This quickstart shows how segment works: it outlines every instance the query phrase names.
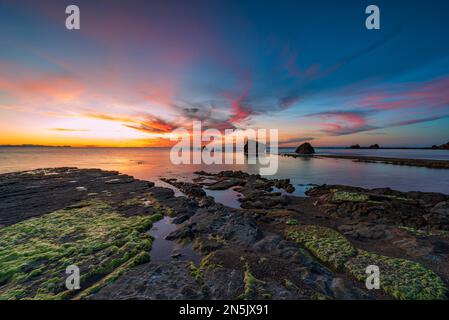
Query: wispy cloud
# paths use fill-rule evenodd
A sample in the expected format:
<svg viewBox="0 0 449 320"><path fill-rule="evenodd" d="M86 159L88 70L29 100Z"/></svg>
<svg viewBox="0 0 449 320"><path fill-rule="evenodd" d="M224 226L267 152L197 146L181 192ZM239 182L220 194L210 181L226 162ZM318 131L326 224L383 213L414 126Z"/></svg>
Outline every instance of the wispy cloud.
<svg viewBox="0 0 449 320"><path fill-rule="evenodd" d="M449 114L445 114L447 115L435 116L420 118L406 120L404 121L394 122L388 125L388 127L406 126L409 125L421 123L429 122L447 118L449 118Z"/></svg>
<svg viewBox="0 0 449 320"><path fill-rule="evenodd" d="M160 118L150 115L144 115L140 121L136 124L124 124L124 126L144 132L149 133L169 133L173 131L176 127L174 124Z"/></svg>
<svg viewBox="0 0 449 320"><path fill-rule="evenodd" d="M378 110L392 110L416 108L439 108L449 106L449 76L442 77L422 82L415 82L397 83L392 85L388 85L372 90L366 89L362 90L361 95L357 103L362 107Z"/></svg>
<svg viewBox="0 0 449 320"><path fill-rule="evenodd" d="M317 138L311 137L300 137L296 138L292 138L283 140L282 139L279 143L280 146L284 146L286 147L295 144L312 141L316 139Z"/></svg>
<svg viewBox="0 0 449 320"><path fill-rule="evenodd" d="M84 129L79 129L63 128L52 128L48 129L51 131L64 132L87 132L90 130Z"/></svg>
<svg viewBox="0 0 449 320"><path fill-rule="evenodd" d="M102 113L84 113L79 116L83 117L104 120L109 121L120 122L123 126L143 132L150 133L168 133L174 130L177 126L175 124L156 116L148 114L140 114L131 116L127 115L122 115Z"/></svg>
<svg viewBox="0 0 449 320"><path fill-rule="evenodd" d="M310 114L305 117L316 118L324 121L317 123L323 133L330 135L336 135L334 136L343 135L353 134L355 133L377 129L376 127L369 124L366 118L367 116L367 112L359 111L332 111L328 112L323 112Z"/></svg>

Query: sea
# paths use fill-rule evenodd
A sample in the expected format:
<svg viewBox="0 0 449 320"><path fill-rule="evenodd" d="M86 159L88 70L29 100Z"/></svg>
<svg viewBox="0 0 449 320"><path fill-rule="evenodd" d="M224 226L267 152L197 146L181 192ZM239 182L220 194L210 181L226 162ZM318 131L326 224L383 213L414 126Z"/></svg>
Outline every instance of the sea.
<svg viewBox="0 0 449 320"><path fill-rule="evenodd" d="M175 178L190 181L194 176L194 172L202 170L212 172L217 172L223 170L240 170L250 173L259 173L259 165L240 164L224 165L184 165L174 165L170 159L170 148L95 148L53 147L0 147L0 173L30 170L40 168L65 167L94 168L119 171L139 179L152 181L161 186L165 185L159 178ZM435 169L374 163L365 163L344 159L306 157L296 158L278 156L278 170L276 174L267 178L289 178L296 189L295 195L303 195L306 190L314 185L329 184L339 184L371 188L380 188L387 187L401 191L439 192L449 194L449 169ZM316 148L317 154L376 156L415 159L426 159L449 160L449 151L445 150L384 149L376 150L359 150L336 148ZM279 150L280 153L294 151L288 148Z"/></svg>

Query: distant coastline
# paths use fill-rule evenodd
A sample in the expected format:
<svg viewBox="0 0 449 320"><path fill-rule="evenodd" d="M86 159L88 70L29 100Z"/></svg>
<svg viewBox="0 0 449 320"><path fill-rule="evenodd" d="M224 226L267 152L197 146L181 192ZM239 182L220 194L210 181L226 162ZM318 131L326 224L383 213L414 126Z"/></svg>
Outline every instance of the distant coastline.
<svg viewBox="0 0 449 320"><path fill-rule="evenodd" d="M153 146L141 147L131 147L121 146L117 147L109 146L75 146L65 145L61 146L41 145L28 144L16 145L11 145L0 145L0 148L141 148L145 149L147 148L162 149L171 148L166 146L157 147ZM374 149L369 147L352 148L345 146L324 146L322 147L318 146L315 148L322 149L329 149L352 150L448 150L446 149L431 147L382 147ZM288 146L280 146L279 149L291 149L296 147Z"/></svg>
<svg viewBox="0 0 449 320"><path fill-rule="evenodd" d="M281 156L297 158L309 157L320 158L324 158L343 159L352 160L356 162L374 163L378 163L396 165L404 166L423 167L435 169L449 169L449 161L445 160L416 159L397 158L389 157L359 156L361 155L325 155L319 154L309 155L305 155L293 153L281 153Z"/></svg>
<svg viewBox="0 0 449 320"><path fill-rule="evenodd" d="M70 148L73 146L57 146L41 145L27 144L23 144L21 145L0 145L1 148L14 148L18 147L31 148Z"/></svg>

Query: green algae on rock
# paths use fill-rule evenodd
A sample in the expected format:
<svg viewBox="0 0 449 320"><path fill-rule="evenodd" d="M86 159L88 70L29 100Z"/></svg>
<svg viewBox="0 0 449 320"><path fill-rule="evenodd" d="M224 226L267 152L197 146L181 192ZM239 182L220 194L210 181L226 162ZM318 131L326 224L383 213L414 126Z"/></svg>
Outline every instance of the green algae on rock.
<svg viewBox="0 0 449 320"><path fill-rule="evenodd" d="M408 300L434 300L447 298L447 289L445 284L437 274L418 263L404 259L392 258L360 250L358 255L346 262L345 267L357 280L365 282L367 276L366 271L367 266L374 265L378 266L380 270L380 288L388 294L397 299Z"/></svg>
<svg viewBox="0 0 449 320"><path fill-rule="evenodd" d="M364 194L352 192L339 191L335 191L333 195L333 201L336 202L365 202L369 200L369 196Z"/></svg>
<svg viewBox="0 0 449 320"><path fill-rule="evenodd" d="M244 280L244 290L242 294L238 297L239 299L246 300L255 299L258 294L260 294L265 298L270 298L268 293L263 289L264 284L266 283L258 279L252 274L248 263L245 265Z"/></svg>
<svg viewBox="0 0 449 320"><path fill-rule="evenodd" d="M287 236L292 240L301 244L320 260L336 269L343 269L347 271L358 281L365 282L367 277L366 268L371 265L379 266L381 274L381 289L387 294L396 299L415 300L426 300L445 299L447 296L447 289L445 284L441 278L431 270L426 268L419 263L408 260L388 257L356 249L344 236L333 230L325 227L309 225L292 227L287 230Z"/></svg>
<svg viewBox="0 0 449 320"><path fill-rule="evenodd" d="M299 221L295 219L291 219L287 221L286 224L290 226L292 226L299 225Z"/></svg>
<svg viewBox="0 0 449 320"><path fill-rule="evenodd" d="M204 280L204 273L208 270L216 269L218 268L222 268L222 266L218 264L211 262L211 258L212 254L211 253L202 258L202 259L199 265L200 266L196 266L194 262L190 262L188 266L189 266L191 274L191 276L195 279L198 284L203 284Z"/></svg>
<svg viewBox="0 0 449 320"><path fill-rule="evenodd" d="M66 268L70 265L75 265L79 267L81 272L81 290L85 290L99 283L113 273L126 265L132 265L145 261L146 254L151 250L152 238L145 232L151 227L153 222L160 219L161 215L124 217L115 211L107 204L99 200L94 199L76 204L39 217L29 219L4 228L0 229L0 246L2 250L0 254L0 299L63 299L72 297L81 291L70 291L65 288Z"/></svg>
<svg viewBox="0 0 449 320"><path fill-rule="evenodd" d="M335 269L341 269L349 258L355 256L357 252L356 250L345 237L336 231L328 228L314 225L308 225L304 226L298 226L287 228L287 237L292 240L303 245L307 249L315 256L322 261Z"/></svg>

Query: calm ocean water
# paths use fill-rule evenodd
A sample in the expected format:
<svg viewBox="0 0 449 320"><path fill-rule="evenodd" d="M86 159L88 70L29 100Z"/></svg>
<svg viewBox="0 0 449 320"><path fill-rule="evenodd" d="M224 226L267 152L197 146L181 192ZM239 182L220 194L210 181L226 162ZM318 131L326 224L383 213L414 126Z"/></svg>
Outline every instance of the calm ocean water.
<svg viewBox="0 0 449 320"><path fill-rule="evenodd" d="M258 167L254 165L173 165L169 158L169 149L142 148L0 148L0 173L28 170L33 169L66 166L84 168L99 168L107 170L116 170L133 176L140 179L153 181L160 185L165 185L158 180L162 177L175 177L181 179L191 179L194 171L201 170L217 172L223 170L241 170L251 173L258 173ZM297 195L303 194L307 184L342 184L365 187L388 187L403 191L426 191L441 192L449 194L449 170L411 167L381 164L359 163L341 159L292 158L286 157L279 157L279 171L273 178L290 178L297 189ZM336 149L317 149L318 153L327 154L353 154L425 159L440 159L449 160L449 151L421 150L358 150Z"/></svg>

